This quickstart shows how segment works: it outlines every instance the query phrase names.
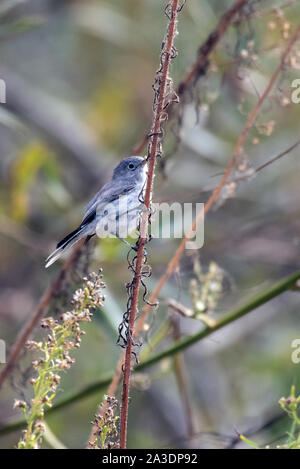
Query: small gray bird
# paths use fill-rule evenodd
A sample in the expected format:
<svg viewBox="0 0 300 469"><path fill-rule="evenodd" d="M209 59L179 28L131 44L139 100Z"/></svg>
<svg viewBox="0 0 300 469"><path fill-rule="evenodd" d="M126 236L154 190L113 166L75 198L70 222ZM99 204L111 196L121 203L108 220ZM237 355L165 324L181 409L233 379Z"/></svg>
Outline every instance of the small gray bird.
<svg viewBox="0 0 300 469"><path fill-rule="evenodd" d="M130 246L132 246L120 236L120 233L126 233L125 237L131 233L136 229L140 214L142 210L142 204L139 200L144 188L146 179L146 159L140 157L132 156L122 160L114 170L112 179L106 184L102 188L89 203L84 214L82 222L78 228L69 234L57 244L56 249L46 260L46 268L53 264L65 251L82 238L86 237L86 241L96 234L100 237L108 234L112 236L116 236Z"/></svg>

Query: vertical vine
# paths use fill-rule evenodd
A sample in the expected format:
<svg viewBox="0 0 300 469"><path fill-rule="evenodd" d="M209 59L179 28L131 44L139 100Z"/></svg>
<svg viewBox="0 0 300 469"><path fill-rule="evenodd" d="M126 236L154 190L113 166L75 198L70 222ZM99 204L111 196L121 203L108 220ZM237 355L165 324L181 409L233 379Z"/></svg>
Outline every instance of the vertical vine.
<svg viewBox="0 0 300 469"><path fill-rule="evenodd" d="M125 346L126 350L125 355L120 426L120 449L126 448L127 434L128 406L130 385L131 367L131 361L133 350L133 344L134 328L138 304L139 290L144 262L144 248L147 241L147 232L151 210L152 189L155 172L156 159L162 154L162 148L161 146L163 134L162 124L167 120L167 114L166 110L171 102L178 101L178 97L173 89L173 84L169 74L170 61L177 56L177 51L174 45L174 39L177 33L177 14L183 8L184 2L180 6L178 0L173 0L166 5L165 9L165 13L168 18L168 23L166 36L163 41L160 59L160 66L156 74L155 81L153 85L154 94L153 113L153 121L150 134L148 136L149 140L148 149L148 171L144 199L144 203L146 210L142 213L140 225L140 233L137 245L138 247L137 254L133 261L134 271L133 281L128 285L129 295L128 308L126 312L127 320L127 326L125 334Z"/></svg>

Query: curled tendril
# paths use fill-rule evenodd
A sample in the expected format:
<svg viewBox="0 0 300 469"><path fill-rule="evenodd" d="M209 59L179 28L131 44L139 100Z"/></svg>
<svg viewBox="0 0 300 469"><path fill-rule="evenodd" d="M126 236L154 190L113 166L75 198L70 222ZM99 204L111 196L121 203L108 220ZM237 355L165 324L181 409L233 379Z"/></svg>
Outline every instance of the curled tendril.
<svg viewBox="0 0 300 469"><path fill-rule="evenodd" d="M130 312L137 279L138 278L136 269L137 259L136 253L131 259L132 249L130 249L127 254L128 268L133 273L133 279L126 286L128 296L127 307L118 329L118 336L117 343L123 348L125 348L130 340L134 348L142 344L133 341L132 333L130 329ZM159 122L160 126L158 131L153 127L147 136L148 140L148 148L147 161L149 159L153 142L152 137L157 136L156 147L156 158L161 158L163 155L162 146L162 142L164 138L164 126L168 119L167 109L171 103L180 101L173 87L173 82L171 78L167 76L166 89L163 105L163 111L160 116ZM159 103L161 88L163 81L163 70L166 59L175 59L179 53L174 45L168 53L167 46L169 30L162 42L159 66L152 88L154 93L153 112L156 112ZM152 304L147 300L148 294L148 289L145 280L150 277L152 273L150 265L147 262L147 254L144 253L143 264L139 277L140 283L143 290L143 302L153 307L157 307L157 303ZM171 20L173 16L172 2L169 2L166 6L164 12L168 19ZM147 236L146 239L139 238L136 244L138 249L141 242L144 246L151 241L151 236ZM151 217L153 214L153 210L151 206L148 211L148 224L151 225ZM186 1L183 0L176 11L181 11ZM139 195L139 202L144 203L142 191ZM137 362L137 355L135 351L131 352ZM140 233L140 226L138 230Z"/></svg>

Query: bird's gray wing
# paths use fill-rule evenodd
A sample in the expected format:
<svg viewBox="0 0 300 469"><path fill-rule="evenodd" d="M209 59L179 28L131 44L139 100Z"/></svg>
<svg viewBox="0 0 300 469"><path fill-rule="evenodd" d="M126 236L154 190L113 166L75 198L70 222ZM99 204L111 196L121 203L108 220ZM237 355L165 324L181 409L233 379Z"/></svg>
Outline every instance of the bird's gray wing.
<svg viewBox="0 0 300 469"><path fill-rule="evenodd" d="M124 183L119 184L115 184L112 186L111 182L109 182L103 186L103 187L94 197L89 203L87 207L82 221L81 226L94 220L96 216L97 210L101 210L101 207L116 200L119 197L125 195L136 187L134 184L124 186Z"/></svg>

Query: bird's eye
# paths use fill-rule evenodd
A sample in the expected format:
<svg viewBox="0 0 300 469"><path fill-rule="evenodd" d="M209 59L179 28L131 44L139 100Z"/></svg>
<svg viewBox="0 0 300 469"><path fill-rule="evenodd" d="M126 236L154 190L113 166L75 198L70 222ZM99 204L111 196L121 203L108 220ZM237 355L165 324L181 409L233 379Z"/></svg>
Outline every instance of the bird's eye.
<svg viewBox="0 0 300 469"><path fill-rule="evenodd" d="M135 165L133 163L129 163L128 167L130 170L134 170L135 169Z"/></svg>

